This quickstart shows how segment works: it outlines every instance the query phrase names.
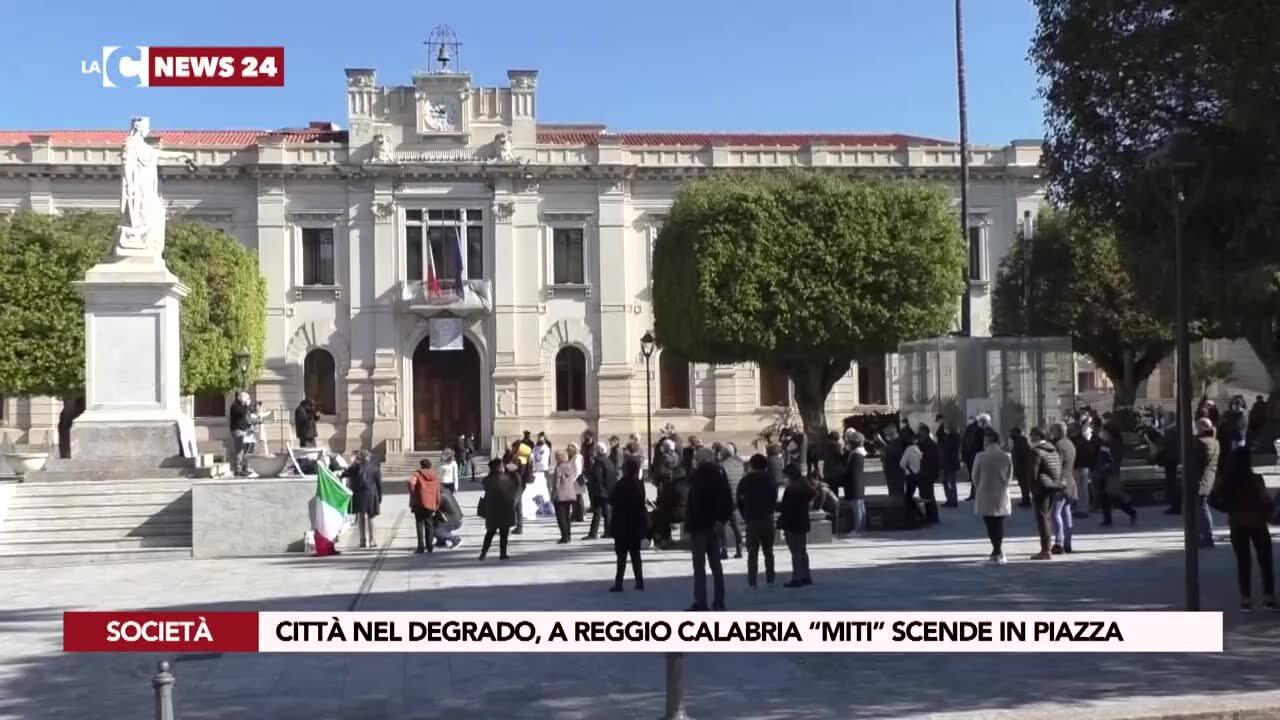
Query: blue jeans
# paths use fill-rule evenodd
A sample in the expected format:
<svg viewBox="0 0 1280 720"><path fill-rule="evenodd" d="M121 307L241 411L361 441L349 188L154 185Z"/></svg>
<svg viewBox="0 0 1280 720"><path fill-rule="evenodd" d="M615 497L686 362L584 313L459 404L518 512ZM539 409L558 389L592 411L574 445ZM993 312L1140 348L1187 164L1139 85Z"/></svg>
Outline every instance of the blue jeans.
<svg viewBox="0 0 1280 720"><path fill-rule="evenodd" d="M857 498L849 501L852 508L853 518L853 526L852 530L855 532L864 532L866 529L866 522L867 516L864 498Z"/></svg>
<svg viewBox="0 0 1280 720"><path fill-rule="evenodd" d="M1197 525L1201 544L1210 546L1214 544L1213 531L1213 520L1207 500L1207 496L1202 495L1198 497L1198 508L1199 516Z"/></svg>
<svg viewBox="0 0 1280 720"><path fill-rule="evenodd" d="M1050 513L1054 543L1065 548L1070 548L1071 544L1073 525L1072 501L1065 495L1058 495L1052 502Z"/></svg>

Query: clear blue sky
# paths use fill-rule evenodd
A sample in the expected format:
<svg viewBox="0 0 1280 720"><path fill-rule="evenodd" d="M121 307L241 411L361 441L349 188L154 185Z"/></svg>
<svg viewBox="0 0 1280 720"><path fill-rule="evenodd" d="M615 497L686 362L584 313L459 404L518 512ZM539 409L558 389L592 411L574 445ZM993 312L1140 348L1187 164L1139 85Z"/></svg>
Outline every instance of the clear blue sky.
<svg viewBox="0 0 1280 720"><path fill-rule="evenodd" d="M462 60L478 85L505 84L507 68L539 69L539 119L543 122L603 122L615 129L899 132L952 139L958 138L952 0L545 0L455 2L381 0L377 2L216 0L205 3L144 0L54 0L42 3L13 2L5 10L5 42L0 45L0 66L8 69L0 126L6 129L125 128L129 115L149 114L157 128L281 128L327 119L346 126L343 67L375 67L381 83L406 85L412 72L427 65L423 42L433 26L447 22L463 41ZM980 144L1041 136L1043 122L1035 74L1025 58L1035 19L1030 0L968 0L966 18L971 139ZM281 89L151 88L103 89L97 76L80 75L80 60L99 57L102 45L185 45L283 45L286 50L287 86Z"/></svg>

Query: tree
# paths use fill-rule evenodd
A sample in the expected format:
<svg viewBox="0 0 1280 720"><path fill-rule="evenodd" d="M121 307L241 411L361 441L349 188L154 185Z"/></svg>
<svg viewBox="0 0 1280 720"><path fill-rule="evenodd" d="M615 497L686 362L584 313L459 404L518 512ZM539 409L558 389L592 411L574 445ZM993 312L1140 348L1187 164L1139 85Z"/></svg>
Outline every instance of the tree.
<svg viewBox="0 0 1280 720"><path fill-rule="evenodd" d="M166 261L170 270L191 290L181 305L181 327L183 351L182 384L183 393L224 392L240 387L240 378L233 356L242 347L250 350L249 380L257 377L262 368L265 339L266 284L260 273L257 255L226 232L195 222L178 222L169 225L166 240Z"/></svg>
<svg viewBox="0 0 1280 720"><path fill-rule="evenodd" d="M1234 365L1231 361L1223 360L1216 360L1207 356L1201 356L1194 359L1192 365L1192 375L1200 390L1201 397L1207 399L1215 382L1228 383L1234 381Z"/></svg>
<svg viewBox="0 0 1280 720"><path fill-rule="evenodd" d="M67 396L83 392L85 352L83 299L72 283L82 280L88 270L107 256L118 221L117 216L99 213L73 213L59 216L19 213L0 223L0 311L0 394ZM176 222L168 225L166 258L169 268L191 290L181 307L183 392L227 391L240 385L232 356L236 348L249 347L253 358L251 373L257 373L262 363L265 328L265 284L259 273L256 255L225 233L196 223Z"/></svg>
<svg viewBox="0 0 1280 720"><path fill-rule="evenodd" d="M1083 214L1046 209L1039 216L1028 253L1020 236L999 266L993 290L993 329L997 334L1070 335L1075 350L1090 357L1115 384L1115 406L1133 406L1138 385L1148 378L1174 345L1169 325L1148 311L1127 264L1121 256L1115 234L1090 222Z"/></svg>
<svg viewBox="0 0 1280 720"><path fill-rule="evenodd" d="M1147 168L1146 158L1176 126L1189 127L1197 140L1203 172L1211 179L1192 191L1199 197L1187 226L1186 266L1196 269L1189 304L1193 317L1212 321L1216 335L1245 338L1269 372L1272 400L1280 400L1280 281L1280 125L1280 94L1271 91L1280 77L1280 45L1273 41L1280 28L1280 4L1199 0L1036 0L1040 20L1030 53L1042 77L1048 130L1045 160L1052 195L1060 204L1078 209L1120 231L1126 253L1145 261L1140 280L1159 292L1160 306L1173 308L1169 214L1161 199L1173 194L1166 177ZM1273 434L1280 419L1280 402L1269 403L1269 428Z"/></svg>
<svg viewBox="0 0 1280 720"><path fill-rule="evenodd" d="M655 243L653 281L654 332L659 343L692 361L710 363L750 362L783 369L791 380L798 411L809 434L825 432L824 402L834 384L847 373L854 359L895 351L899 342L944 333L953 326L960 294L965 291L962 273L967 258L948 191L918 182L865 182L813 174L790 174L782 176L742 175L692 182L682 188Z"/></svg>

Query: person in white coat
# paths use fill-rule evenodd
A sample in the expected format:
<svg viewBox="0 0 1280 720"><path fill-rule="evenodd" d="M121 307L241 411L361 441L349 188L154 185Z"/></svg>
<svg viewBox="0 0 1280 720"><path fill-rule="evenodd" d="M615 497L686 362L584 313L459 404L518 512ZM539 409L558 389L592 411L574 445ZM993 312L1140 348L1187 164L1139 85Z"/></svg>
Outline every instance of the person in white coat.
<svg viewBox="0 0 1280 720"><path fill-rule="evenodd" d="M992 563L1005 564L1006 560L1002 548L1006 518L1011 514L1009 487L1012 480L1012 457L1001 448L999 435L993 428L987 428L984 433L985 448L975 458L972 479L975 490L975 513L983 518L992 549L989 559Z"/></svg>

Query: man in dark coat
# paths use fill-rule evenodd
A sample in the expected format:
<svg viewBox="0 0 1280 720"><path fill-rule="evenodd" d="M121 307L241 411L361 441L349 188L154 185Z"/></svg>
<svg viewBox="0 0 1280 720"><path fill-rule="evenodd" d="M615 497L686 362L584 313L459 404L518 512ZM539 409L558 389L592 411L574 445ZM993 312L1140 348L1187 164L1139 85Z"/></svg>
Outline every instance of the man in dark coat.
<svg viewBox="0 0 1280 720"><path fill-rule="evenodd" d="M1171 413L1168 425L1161 435L1161 442L1157 457L1158 464L1163 468L1165 480L1165 489L1169 505L1164 514L1175 515L1181 514L1183 493L1178 478L1178 471L1180 460L1180 450L1179 433L1175 415Z"/></svg>
<svg viewBox="0 0 1280 720"><path fill-rule="evenodd" d="M251 430L249 396L247 392L238 392L230 408L228 414L229 428L231 432L233 447L233 469L236 477L256 477L256 473L252 475L248 464L249 456L247 435Z"/></svg>
<svg viewBox="0 0 1280 720"><path fill-rule="evenodd" d="M945 498L944 507L958 507L958 494L957 479L962 466L961 437L954 427L941 423L938 430L937 441L941 455L941 481Z"/></svg>
<svg viewBox="0 0 1280 720"><path fill-rule="evenodd" d="M1256 395L1254 404L1249 408L1246 432L1246 442L1250 450L1257 449L1257 445L1260 441L1262 432L1266 424L1267 410L1267 404L1265 398L1261 395Z"/></svg>
<svg viewBox="0 0 1280 720"><path fill-rule="evenodd" d="M642 460L637 454L624 458L622 476L612 489L608 499L612 512L612 527L616 564L615 582L609 591L621 593L627 558L631 560L636 590L643 590L644 586L640 548L643 540L649 535L649 528L644 485L640 477Z"/></svg>
<svg viewBox="0 0 1280 720"><path fill-rule="evenodd" d="M1034 471L1036 464L1036 459L1030 444L1020 428L1015 427L1010 431L1011 455L1014 478L1020 490L1021 498L1018 506L1029 508L1032 504L1032 491L1031 482L1034 476Z"/></svg>
<svg viewBox="0 0 1280 720"><path fill-rule="evenodd" d="M609 458L606 450L598 445L591 448L596 457L586 472L588 479L588 490L592 513L591 523L588 533L583 540L597 539L601 521L603 517L603 537L607 539L611 538L611 510L608 498L617 483L617 476L614 464Z"/></svg>
<svg viewBox="0 0 1280 720"><path fill-rule="evenodd" d="M887 444L881 458L883 472L889 495L900 497L905 494L906 486L905 474L900 465L902 456L906 445L905 440L900 435L895 427L887 426L883 432Z"/></svg>
<svg viewBox="0 0 1280 720"><path fill-rule="evenodd" d="M319 414L313 402L308 399L303 399L296 408L294 414L294 424L295 434L299 442L299 447L314 447L317 435L317 423Z"/></svg>
<svg viewBox="0 0 1280 720"><path fill-rule="evenodd" d="M921 452L921 466L918 481L919 495L925 506L925 518L927 523L934 524L939 523L939 514L934 489L941 473L942 461L942 456L940 447L933 437L929 425L921 423L918 429L918 447Z"/></svg>
<svg viewBox="0 0 1280 720"><path fill-rule="evenodd" d="M985 449L985 433L991 422L989 415L983 413L977 415L968 425L961 440L961 448L962 458L967 472L970 476L970 489L966 501L974 501L974 488L972 482L972 472L977 455Z"/></svg>
<svg viewBox="0 0 1280 720"><path fill-rule="evenodd" d="M774 515L777 502L777 486L769 475L767 459L762 455L757 454L750 459L747 471L735 490L736 506L744 521L746 535L748 579L749 587L756 587L758 556L762 550L764 555L766 584L773 585L775 577L773 547L775 538Z"/></svg>
<svg viewBox="0 0 1280 720"><path fill-rule="evenodd" d="M736 493L736 489L745 472L745 466L732 444L724 445L718 443L713 443L712 450L715 455L717 463L725 475L730 487L731 493ZM726 535L722 544L722 559L727 559L728 532L732 532L735 549L734 559L740 559L742 555L742 532L738 514L735 508L730 514L726 529Z"/></svg>
<svg viewBox="0 0 1280 720"><path fill-rule="evenodd" d="M691 548L694 571L694 603L689 610L707 610L706 585L706 565L710 565L713 578L714 595L710 608L716 610L725 610L725 590L720 548L723 524L727 522L734 503L727 478L707 449L695 453L693 478L690 484L687 514L687 526L691 536Z"/></svg>
<svg viewBox="0 0 1280 720"><path fill-rule="evenodd" d="M504 466L501 460L495 458L489 462L489 472L482 482L484 493L483 500L486 530L478 560L484 560L490 548L495 533L499 536L500 560L510 559L507 553L510 528L516 523L516 497L521 484L518 468L514 462Z"/></svg>

